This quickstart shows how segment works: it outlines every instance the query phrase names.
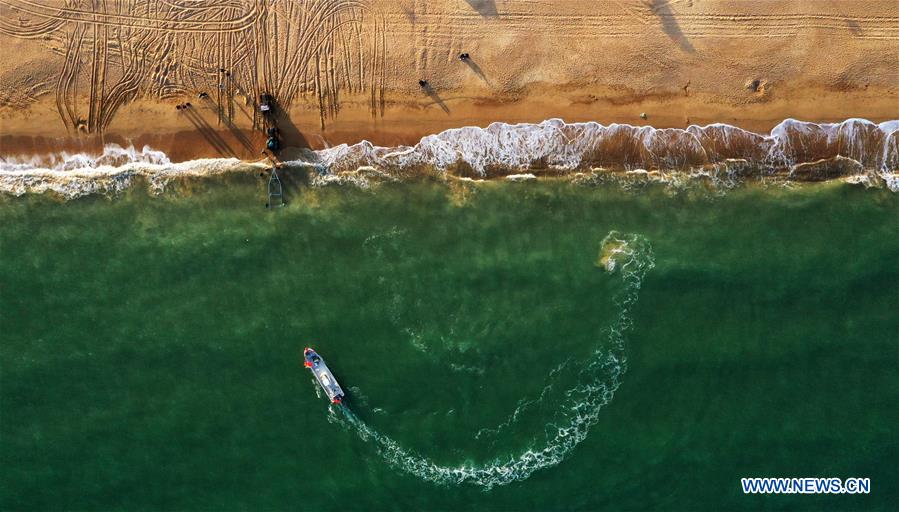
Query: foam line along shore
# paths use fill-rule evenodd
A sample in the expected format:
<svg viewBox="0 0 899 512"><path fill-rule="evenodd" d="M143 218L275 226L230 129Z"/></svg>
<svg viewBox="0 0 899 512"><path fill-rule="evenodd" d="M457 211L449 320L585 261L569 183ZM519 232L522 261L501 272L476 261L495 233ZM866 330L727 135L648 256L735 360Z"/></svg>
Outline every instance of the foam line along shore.
<svg viewBox="0 0 899 512"><path fill-rule="evenodd" d="M284 165L310 168L313 184L354 183L436 176L480 179L548 176L559 177L603 173L664 180L671 176L719 179L730 182L775 179L801 182L840 179L899 190L899 120L875 123L862 119L851 119L838 123L813 123L787 119L766 134L759 134L721 123L684 129L593 123L567 123L555 118L536 124L493 123L486 127L464 127L425 137L413 146L381 147L367 141L301 153ZM129 188L138 176L148 179L151 190L162 191L170 180L211 177L228 173L253 172L265 168L266 163L244 161L234 158L202 159L175 163L162 151L107 144L101 154L61 153L38 156L0 156L0 192L15 195L49 192L68 198L97 193L112 193Z"/></svg>

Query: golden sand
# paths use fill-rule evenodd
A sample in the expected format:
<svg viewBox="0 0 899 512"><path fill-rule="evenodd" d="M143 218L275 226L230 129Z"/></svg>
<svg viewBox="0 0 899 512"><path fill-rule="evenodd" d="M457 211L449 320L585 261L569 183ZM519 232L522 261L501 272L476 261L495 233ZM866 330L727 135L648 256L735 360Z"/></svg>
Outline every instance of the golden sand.
<svg viewBox="0 0 899 512"><path fill-rule="evenodd" d="M688 0L620 1L564 0L295 0L291 1L101 0L0 0L0 154L42 153L50 149L87 150L106 142L148 144L178 160L202 156L258 158L265 140L256 104L260 92L271 92L282 107L279 124L287 144L317 148L366 139L381 145L410 144L423 136L449 128L495 122L538 122L547 118L672 127L722 122L765 133L786 117L819 122L861 117L875 122L899 118L899 5L893 0L847 1L800 0L790 1ZM175 109L188 101L191 109Z"/></svg>

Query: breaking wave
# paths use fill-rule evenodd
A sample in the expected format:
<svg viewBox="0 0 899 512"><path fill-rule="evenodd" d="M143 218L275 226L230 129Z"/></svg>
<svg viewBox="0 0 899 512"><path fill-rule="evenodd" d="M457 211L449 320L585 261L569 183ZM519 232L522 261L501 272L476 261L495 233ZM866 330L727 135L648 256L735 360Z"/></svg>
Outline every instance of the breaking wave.
<svg viewBox="0 0 899 512"><path fill-rule="evenodd" d="M537 124L518 124L494 123L485 128L464 127L425 137L417 145L388 148L375 146L366 141L351 145L343 145L317 152L322 161L332 174L354 172L360 169L376 169L394 176L403 176L429 170L469 177L496 177L537 171L562 174L599 168L608 170L683 171L701 174L720 173L742 178L777 176L798 180L822 180L863 174L882 179L895 191L899 185L899 120L876 124L863 119L851 119L838 123L819 124L787 119L765 136L725 124L714 124L702 127L694 125L684 129L660 129L622 124L566 123L558 119L551 119Z"/></svg>
<svg viewBox="0 0 899 512"><path fill-rule="evenodd" d="M124 148L115 144L107 144L102 154L96 155L62 153L40 157L0 157L0 192L13 195L53 193L66 199L70 199L95 194L117 194L133 187L138 183L146 183L150 191L157 194L164 192L167 185L175 180L211 177L232 172L243 172L265 168L260 164L246 163L234 158L224 159L215 158L194 160L180 163L172 163L164 153L145 146L139 151L132 147Z"/></svg>
<svg viewBox="0 0 899 512"><path fill-rule="evenodd" d="M899 192L899 119L878 124L862 119L851 119L838 123L813 123L787 119L765 135L724 124L661 129L623 124L567 123L557 118L534 124L494 123L486 127L462 127L423 137L415 146L379 147L367 141L304 153L304 157L285 164L312 169L312 185L348 184L366 186L373 181L393 180L432 174L477 178L503 177L520 181L539 174L563 175L579 172L627 172L663 176L701 177L727 181L774 178L799 181L817 181L841 178L868 184L881 184ZM122 190L136 173L151 177L151 186L165 184L167 173L192 173L199 176L246 169L236 159L208 159L172 164L164 153L145 147L141 151L108 144L101 155L63 154L24 158L0 157L0 192L15 194L53 192L69 197Z"/></svg>
<svg viewBox="0 0 899 512"><path fill-rule="evenodd" d="M614 298L619 311L608 331L607 339L601 340L581 367L577 385L567 390L547 431L541 446L527 449L517 455L496 459L484 465L466 464L455 466L440 465L426 457L404 448L391 438L377 431L362 420L346 405L336 406L342 420L365 441L374 443L383 459L393 467L431 482L446 485L472 484L488 489L528 478L535 471L557 465L584 439L598 419L600 411L613 397L626 370L625 335L632 325L631 310L636 302L644 276L655 265L650 244L640 235L618 233L613 231L603 240L597 265L609 272L620 275L624 284L623 290ZM508 420L498 428L502 429L515 422L520 409L543 399L543 393L537 399L520 403Z"/></svg>
<svg viewBox="0 0 899 512"><path fill-rule="evenodd" d="M559 119L551 119L538 124L519 124L493 123L486 128L464 127L425 137L415 146L383 148L365 141L352 145L343 145L318 152L331 170L353 170L366 166L395 171L430 165L442 171L468 166L475 175L487 176L494 172L507 173L542 168L570 171L595 167L661 169L681 169L723 162L735 159L774 168L789 168L795 165L841 156L853 159L866 168L897 168L899 156L896 152L899 121L884 122L878 125L864 119L850 119L841 123L819 124L788 119L779 124L766 136L723 124L714 124L703 127L693 125L686 129L660 129L622 124L603 125L594 122L569 124Z"/></svg>

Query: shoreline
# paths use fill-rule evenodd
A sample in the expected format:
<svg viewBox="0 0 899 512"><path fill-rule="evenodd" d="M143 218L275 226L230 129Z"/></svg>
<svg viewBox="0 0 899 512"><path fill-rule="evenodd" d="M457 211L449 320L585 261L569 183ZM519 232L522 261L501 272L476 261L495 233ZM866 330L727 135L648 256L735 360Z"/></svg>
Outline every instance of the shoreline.
<svg viewBox="0 0 899 512"><path fill-rule="evenodd" d="M449 174L440 175L422 174L399 178L367 169L316 176L314 167L307 165L289 165L277 170L287 199L309 191L336 187L369 191L392 185L440 184L461 204L477 187L496 186L527 187L531 185L559 184L587 188L611 188L636 193L640 191L666 190L668 194L708 194L715 196L740 190L752 189L773 191L808 190L838 186L883 192L894 198L899 191L899 177L891 184L879 176L868 174L838 176L826 179L795 179L782 175L740 177L730 174L728 169L690 173L675 171L625 171L597 168L567 174L551 173L528 173L474 178ZM234 162L214 169L185 168L155 172L143 166L87 171L41 171L30 174L17 174L0 172L0 202L29 197L45 198L62 203L88 197L104 197L112 200L134 191L152 197L188 197L213 185L243 186L253 182L260 188L260 198L265 198L264 185L269 179L269 166L258 163ZM191 165L187 162L178 165Z"/></svg>
<svg viewBox="0 0 899 512"><path fill-rule="evenodd" d="M95 151L106 143L148 145L177 161L208 157L258 158L266 140L257 103L261 93L273 95L284 146L319 149L366 140L380 146L412 145L425 136L460 127L563 119L570 123L589 121L671 128L722 123L763 134L785 119L833 123L856 117L878 122L899 118L899 90L895 54L899 33L899 14L894 1L762 3L748 0L706 0L594 2L464 1L439 3L372 0L360 6L336 6L331 21L319 17L314 2L292 2L289 7L237 0L228 15L210 0L197 2L189 9L167 8L123 25L121 13L136 7L128 0L111 8L100 3L92 18L57 1L61 5L51 15L12 2L0 5L0 16L11 21L0 29L0 46L7 50L0 71L0 155L37 155L61 151ZM175 107L190 102L189 112ZM228 26L226 33L209 28Z"/></svg>
<svg viewBox="0 0 899 512"><path fill-rule="evenodd" d="M484 128L493 123L538 123L550 118L562 118L568 123L591 122L648 126L658 129L725 124L763 135L788 118L818 123L840 122L852 118L866 119L875 123L899 119L899 104L892 90L828 92L830 99L822 106L813 92L803 101L789 100L739 104L716 103L703 95L676 97L661 95L650 97L630 95L595 97L587 103L579 103L583 90L549 96L550 91L541 89L526 96L506 101L468 96L462 90L444 103L457 103L449 115L428 98L401 96L389 99L383 115L373 116L361 98L349 98L336 116L322 129L313 104L305 102L290 108L279 124L285 147L319 149L366 141L379 146L411 146L428 136L450 129L474 126ZM217 109L207 105L192 105L198 116L189 119L174 107L192 99L185 96L175 101L139 100L122 108L107 130L101 135L70 133L45 101L37 103L24 113L12 116L9 112L0 114L0 156L38 156L62 152L97 153L107 143L139 147L148 146L165 153L175 162L204 158L236 157L245 160L258 160L266 138L262 130L253 128L249 112L253 105L245 105L244 114L219 122ZM152 129L147 129L147 120L152 120Z"/></svg>
<svg viewBox="0 0 899 512"><path fill-rule="evenodd" d="M294 182L318 186L346 184L366 188L372 183L434 179L451 182L492 181L524 182L557 178L588 185L615 182L638 184L661 184L678 187L691 181L725 189L754 182L763 183L843 182L899 192L899 119L878 123L856 118L837 123L819 124L787 119L764 135L720 123L671 129L624 125L601 125L597 123L568 123L554 118L535 124L494 123L486 127L461 127L426 136L412 146L381 147L367 141L315 151L286 149L275 156L251 160L219 157L175 162L164 152L146 146L141 149L108 143L100 155L60 153L42 158L0 159L0 193L15 195L50 192L69 198L85 195L115 193L131 187L135 181L144 181L151 190L163 191L167 183L243 173L256 173L276 166Z"/></svg>
<svg viewBox="0 0 899 512"><path fill-rule="evenodd" d="M362 141L384 149L417 145L459 129L475 135L488 132L493 123L541 123L549 119L628 126L625 132L580 148L577 164L647 169L709 164L732 158L765 164L768 133L788 119L824 124L858 118L876 123L899 119L899 74L896 67L899 15L894 1L763 3L746 0L709 0L593 2L463 1L441 3L374 0L358 5L335 4L333 16L320 17L315 2L290 3L286 6L236 0L230 15L208 0L184 9L176 4L123 24L121 13L138 4L125 0L112 11L102 2L91 16L64 6L52 15L27 9L15 2L0 5L0 18L19 21L0 26L0 42L8 58L0 68L0 156L29 159L62 154L100 154L108 143L162 151L171 163L204 158L261 159L271 124L277 126L285 160L305 148L318 150L356 144L362 152L370 151ZM837 134L855 141L848 145L812 134L812 149L801 132L775 149L779 167L845 156L868 168L883 160L890 171L899 166L885 148L895 140L863 130ZM463 167L481 154L522 153L511 158L517 170L561 158L533 145L527 135L508 130L492 139L447 141L436 167L447 167L455 150ZM535 134L563 154L572 149L547 134ZM261 96L271 97L273 114L260 113ZM378 149L357 161L385 163ZM474 163L474 175L488 175L490 163ZM719 135L706 128L718 123L734 128Z"/></svg>

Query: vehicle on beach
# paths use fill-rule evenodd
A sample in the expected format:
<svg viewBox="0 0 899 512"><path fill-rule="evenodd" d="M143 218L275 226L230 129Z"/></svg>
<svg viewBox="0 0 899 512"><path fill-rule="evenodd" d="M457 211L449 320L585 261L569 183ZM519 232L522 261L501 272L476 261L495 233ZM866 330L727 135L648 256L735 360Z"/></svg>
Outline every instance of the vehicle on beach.
<svg viewBox="0 0 899 512"><path fill-rule="evenodd" d="M266 149L273 152L280 150L281 146L280 134L276 124L274 99L273 96L267 93L261 93L259 99L259 110L264 119L264 123L267 127Z"/></svg>
<svg viewBox="0 0 899 512"><path fill-rule="evenodd" d="M308 347L304 349L304 364L313 374L316 380L325 392L326 396L330 399L333 404L340 404L345 395L333 374L329 369L322 358L312 349Z"/></svg>
<svg viewBox="0 0 899 512"><path fill-rule="evenodd" d="M279 150L281 145L280 142L280 134L278 129L274 126L267 129L268 138L266 144L267 149L274 152Z"/></svg>
<svg viewBox="0 0 899 512"><path fill-rule="evenodd" d="M259 109L262 114L269 117L274 115L274 98L270 94L266 93L262 93L260 96L260 100Z"/></svg>

